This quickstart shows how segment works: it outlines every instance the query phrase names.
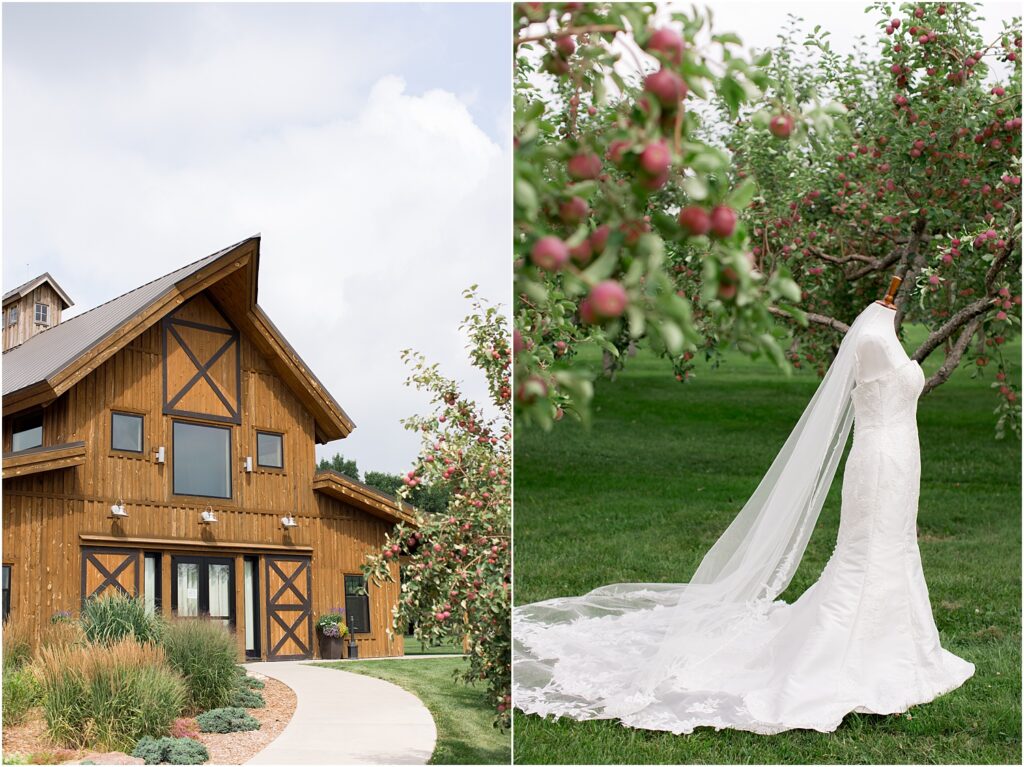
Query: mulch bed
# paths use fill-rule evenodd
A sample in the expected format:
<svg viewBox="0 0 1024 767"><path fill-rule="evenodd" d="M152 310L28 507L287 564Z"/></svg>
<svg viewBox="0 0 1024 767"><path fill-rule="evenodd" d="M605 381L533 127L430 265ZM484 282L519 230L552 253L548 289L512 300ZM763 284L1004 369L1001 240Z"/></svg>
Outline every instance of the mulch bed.
<svg viewBox="0 0 1024 767"><path fill-rule="evenodd" d="M261 692L267 704L263 709L247 709L261 724L260 729L255 731L219 734L213 733L200 733L196 738L206 745L210 753L209 764L243 764L272 742L286 726L294 713L296 705L296 695L288 686L278 680L252 673L256 677L265 682L265 688Z"/></svg>
<svg viewBox="0 0 1024 767"><path fill-rule="evenodd" d="M277 680L257 674L251 674L265 682L265 688L260 691L267 703L265 708L247 710L262 724L258 731L221 734L211 733L199 733L197 739L206 745L210 753L209 764L243 764L274 740L289 722L296 708L296 694L285 684ZM78 751L65 749L52 743L48 737L41 709L34 709L21 725L3 728L3 750L6 758L16 755L29 756L29 762L37 764L59 764L92 761L98 764L138 764L142 761L117 753L100 754L94 751Z"/></svg>

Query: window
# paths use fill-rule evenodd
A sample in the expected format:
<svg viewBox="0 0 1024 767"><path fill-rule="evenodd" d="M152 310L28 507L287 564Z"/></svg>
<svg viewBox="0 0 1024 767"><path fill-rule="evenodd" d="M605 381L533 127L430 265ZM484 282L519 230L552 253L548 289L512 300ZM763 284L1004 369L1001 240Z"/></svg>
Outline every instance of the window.
<svg viewBox="0 0 1024 767"><path fill-rule="evenodd" d="M143 415L118 412L112 412L111 419L111 449L139 453L143 452Z"/></svg>
<svg viewBox="0 0 1024 767"><path fill-rule="evenodd" d="M35 303L35 322L39 324L49 325L49 305L42 303Z"/></svg>
<svg viewBox="0 0 1024 767"><path fill-rule="evenodd" d="M154 552L145 552L144 557L144 572L143 599L146 612L151 615L159 613L161 609L161 554Z"/></svg>
<svg viewBox="0 0 1024 767"><path fill-rule="evenodd" d="M275 433L263 432L257 432L257 465L262 467L279 468L283 468L283 435Z"/></svg>
<svg viewBox="0 0 1024 767"><path fill-rule="evenodd" d="M41 446L43 442L43 414L41 410L36 412L17 417L13 422L12 433L12 451L17 452Z"/></svg>
<svg viewBox="0 0 1024 767"><path fill-rule="evenodd" d="M232 494L231 479L231 433L229 428L203 425L189 422L175 421L173 425L173 494L222 498L230 498Z"/></svg>
<svg viewBox="0 0 1024 767"><path fill-rule="evenodd" d="M11 565L2 565L2 620L6 621L10 612L11 580Z"/></svg>
<svg viewBox="0 0 1024 767"><path fill-rule="evenodd" d="M8 314L8 325L11 326L16 325L18 321L19 311L19 307L16 305L9 307Z"/></svg>
<svg viewBox="0 0 1024 767"><path fill-rule="evenodd" d="M171 613L178 617L203 617L222 624L229 629L233 629L235 622L234 560L227 558L199 556L172 556L171 561Z"/></svg>
<svg viewBox="0 0 1024 767"><path fill-rule="evenodd" d="M360 575L344 575L345 591L345 607L349 628L352 633L370 633L369 604L365 578Z"/></svg>

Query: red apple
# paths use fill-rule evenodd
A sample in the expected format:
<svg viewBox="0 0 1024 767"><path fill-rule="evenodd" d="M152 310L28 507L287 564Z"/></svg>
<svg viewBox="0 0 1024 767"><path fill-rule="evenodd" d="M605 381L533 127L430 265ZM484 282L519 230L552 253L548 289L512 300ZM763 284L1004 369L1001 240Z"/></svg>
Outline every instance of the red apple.
<svg viewBox="0 0 1024 767"><path fill-rule="evenodd" d="M711 219L708 213L705 209L698 206L688 206L681 210L679 216L679 221L680 225L687 234L692 236L709 234L711 227Z"/></svg>
<svg viewBox="0 0 1024 767"><path fill-rule="evenodd" d="M570 256L569 251L565 243L556 236L549 235L541 238L535 243L531 251L531 260L537 267L550 271L559 271L564 267Z"/></svg>
<svg viewBox="0 0 1024 767"><path fill-rule="evenodd" d="M720 238L725 238L731 236L735 230L737 219L737 215L733 209L724 205L719 205L714 208L711 213L711 230L712 234Z"/></svg>
<svg viewBox="0 0 1024 767"><path fill-rule="evenodd" d="M674 30L666 27L655 30L648 40L646 48L649 53L663 55L674 64L679 65L681 61L684 44L683 38Z"/></svg>
<svg viewBox="0 0 1024 767"><path fill-rule="evenodd" d="M627 294L621 284L613 280L606 280L597 284L590 292L588 298L591 307L595 315L600 318L609 319L621 316L627 306L628 300Z"/></svg>
<svg viewBox="0 0 1024 767"><path fill-rule="evenodd" d="M640 156L640 163L643 169L649 174L653 176L659 176L667 171L671 163L671 154L665 141L658 141L647 145L644 149Z"/></svg>
<svg viewBox="0 0 1024 767"><path fill-rule="evenodd" d="M597 178L601 172L602 164L600 159L596 154L584 152L574 155L568 160L567 167L568 172L571 177L577 180L585 180Z"/></svg>
<svg viewBox="0 0 1024 767"><path fill-rule="evenodd" d="M664 107L674 108L687 96L687 87L681 76L672 70L662 69L647 76L644 82L644 90L652 94Z"/></svg>

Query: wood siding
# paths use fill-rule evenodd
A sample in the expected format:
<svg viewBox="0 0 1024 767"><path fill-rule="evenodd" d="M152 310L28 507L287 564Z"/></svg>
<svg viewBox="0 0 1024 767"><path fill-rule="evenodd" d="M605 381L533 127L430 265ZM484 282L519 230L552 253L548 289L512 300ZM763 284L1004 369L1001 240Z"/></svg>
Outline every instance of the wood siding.
<svg viewBox="0 0 1024 767"><path fill-rule="evenodd" d="M34 615L41 624L58 610L77 610L82 599L83 547L111 546L122 540L126 547L162 553L161 599L166 610L170 603L170 553L205 553L211 556L231 556L235 559L236 617L240 647L243 643L242 558L244 554L284 555L290 551L311 557L312 616L344 604L344 573L357 573L367 553L379 548L392 525L350 504L313 492L315 423L311 414L243 330L238 341L241 401L238 424L218 422L232 431L232 499L212 499L173 495L172 425L175 419L203 422L203 418L164 415L163 326L156 323L44 409L43 446L85 441L86 449L84 464L4 481L3 562L11 565L11 611ZM391 613L400 592L397 584L370 587L371 634L357 636L361 658L403 654L402 636L390 636ZM144 415L142 454L111 450L111 410ZM256 430L284 434L284 467L276 470L256 466ZM259 616L262 654L268 651L265 568L261 557ZM175 355L168 374L178 381L183 375L174 365L198 370L185 355ZM220 520L214 525L200 525L200 512L210 506ZM229 371L217 370L213 376L229 389L236 385ZM200 299L191 309L213 322L206 299ZM11 448L11 419L4 418L3 452ZM111 519L110 506L121 501L129 518ZM285 531L279 518L293 515L299 527ZM245 457L253 456L253 472L245 472ZM165 463L157 463L158 448L164 447Z"/></svg>
<svg viewBox="0 0 1024 767"><path fill-rule="evenodd" d="M6 305L3 311L3 350L19 345L33 335L57 324L61 321L63 300L49 284L44 283L36 288L27 295ZM49 318L46 324L36 324L34 316L34 309L36 302L49 305ZM12 306L18 306L18 317L15 325L9 325L9 311Z"/></svg>

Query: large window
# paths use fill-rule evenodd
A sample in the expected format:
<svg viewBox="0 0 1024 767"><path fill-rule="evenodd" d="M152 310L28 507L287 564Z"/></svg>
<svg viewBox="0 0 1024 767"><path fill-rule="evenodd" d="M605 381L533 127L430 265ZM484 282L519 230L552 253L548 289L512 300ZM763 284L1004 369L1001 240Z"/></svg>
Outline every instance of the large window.
<svg viewBox="0 0 1024 767"><path fill-rule="evenodd" d="M173 427L173 490L174 494L222 498L230 498L232 494L231 471L231 428L210 426L187 422L175 421Z"/></svg>
<svg viewBox="0 0 1024 767"><path fill-rule="evenodd" d="M143 449L143 415L118 412L113 412L111 416L111 449L116 450L141 453Z"/></svg>
<svg viewBox="0 0 1024 767"><path fill-rule="evenodd" d="M18 321L19 311L19 307L16 305L9 307L8 314L8 320L7 324L10 326L16 325Z"/></svg>
<svg viewBox="0 0 1024 767"><path fill-rule="evenodd" d="M34 308L35 314L34 318L36 323L47 325L49 324L49 305L44 303L36 303Z"/></svg>
<svg viewBox="0 0 1024 767"><path fill-rule="evenodd" d="M344 575L345 589L345 608L350 630L354 633L370 633L369 604L365 578L360 575Z"/></svg>
<svg viewBox="0 0 1024 767"><path fill-rule="evenodd" d="M257 431L257 465L261 467L278 468L283 468L283 435L276 433Z"/></svg>
<svg viewBox="0 0 1024 767"><path fill-rule="evenodd" d="M11 565L2 565L2 620L6 621L10 611L11 581Z"/></svg>
<svg viewBox="0 0 1024 767"><path fill-rule="evenodd" d="M13 418L12 435L12 451L16 452L42 446L43 442L43 414L41 410L36 412Z"/></svg>

